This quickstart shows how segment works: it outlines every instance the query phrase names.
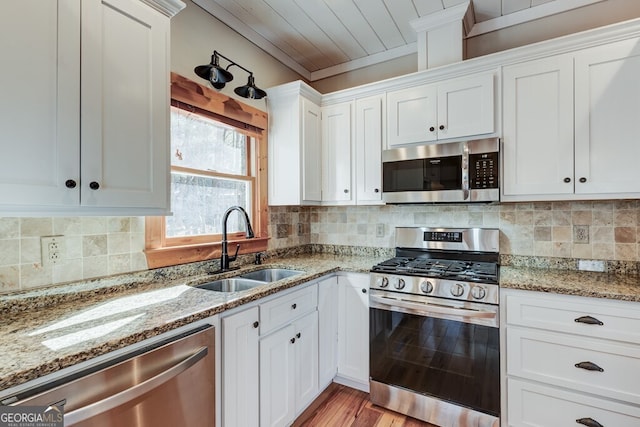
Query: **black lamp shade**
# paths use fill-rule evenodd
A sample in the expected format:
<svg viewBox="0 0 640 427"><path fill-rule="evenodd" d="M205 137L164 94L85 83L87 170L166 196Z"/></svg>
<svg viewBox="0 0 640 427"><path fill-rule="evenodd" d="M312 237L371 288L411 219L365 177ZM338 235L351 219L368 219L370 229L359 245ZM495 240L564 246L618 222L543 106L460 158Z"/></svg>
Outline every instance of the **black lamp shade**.
<svg viewBox="0 0 640 427"><path fill-rule="evenodd" d="M254 99L261 99L267 95L265 91L256 87L254 81L254 76L250 74L247 85L238 87L233 90L238 95L245 98Z"/></svg>
<svg viewBox="0 0 640 427"><path fill-rule="evenodd" d="M207 65L202 65L195 67L194 72L200 77L210 82L215 89L222 89L226 83L233 80L233 75L228 71L218 65L218 57L214 54L211 59L211 63Z"/></svg>

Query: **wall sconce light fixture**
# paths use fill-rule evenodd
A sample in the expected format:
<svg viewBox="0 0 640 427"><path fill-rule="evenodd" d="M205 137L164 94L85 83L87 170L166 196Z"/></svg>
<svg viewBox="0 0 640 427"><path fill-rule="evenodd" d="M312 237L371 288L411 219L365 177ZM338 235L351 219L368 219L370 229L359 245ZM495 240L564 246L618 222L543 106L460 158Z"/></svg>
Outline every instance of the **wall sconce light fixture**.
<svg viewBox="0 0 640 427"><path fill-rule="evenodd" d="M246 85L235 88L233 92L242 97L252 99L261 99L267 95L265 91L256 87L252 72L214 50L210 64L196 66L194 71L198 76L210 82L213 87L218 90L222 89L229 82L233 80L233 75L227 70L232 66L237 66L249 74L248 81ZM219 58L223 58L230 63L226 68L222 68L219 64Z"/></svg>

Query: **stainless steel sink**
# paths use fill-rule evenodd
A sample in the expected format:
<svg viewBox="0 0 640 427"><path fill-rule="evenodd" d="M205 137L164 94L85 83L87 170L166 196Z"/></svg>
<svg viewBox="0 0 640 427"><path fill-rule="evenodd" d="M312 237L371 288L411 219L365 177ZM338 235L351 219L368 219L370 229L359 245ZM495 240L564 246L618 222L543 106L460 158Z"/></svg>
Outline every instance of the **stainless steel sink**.
<svg viewBox="0 0 640 427"><path fill-rule="evenodd" d="M256 280L264 282L272 282L284 279L296 275L304 273L298 270L278 268L267 268L243 274L238 277L242 278Z"/></svg>
<svg viewBox="0 0 640 427"><path fill-rule="evenodd" d="M238 278L230 278L217 280L196 285L194 287L220 292L231 292L248 290L258 286L264 285L266 281L255 280L237 277Z"/></svg>

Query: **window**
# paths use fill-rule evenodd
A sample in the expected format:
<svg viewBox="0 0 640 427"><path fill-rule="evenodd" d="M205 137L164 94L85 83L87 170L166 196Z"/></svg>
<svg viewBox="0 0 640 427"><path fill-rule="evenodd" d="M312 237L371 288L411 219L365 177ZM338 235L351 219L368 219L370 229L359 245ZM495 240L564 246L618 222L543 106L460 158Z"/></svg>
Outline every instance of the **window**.
<svg viewBox="0 0 640 427"><path fill-rule="evenodd" d="M148 264L151 268L197 261L219 257L222 235L222 219L225 212L230 206L238 205L243 207L249 215L256 238L246 240L244 222L236 211L231 214L227 223L228 241L241 244L240 253L254 252L267 249L266 185L266 114L172 73L171 142L171 204L173 215L165 217L148 217L146 221L146 252ZM203 91L208 99L201 99Z"/></svg>

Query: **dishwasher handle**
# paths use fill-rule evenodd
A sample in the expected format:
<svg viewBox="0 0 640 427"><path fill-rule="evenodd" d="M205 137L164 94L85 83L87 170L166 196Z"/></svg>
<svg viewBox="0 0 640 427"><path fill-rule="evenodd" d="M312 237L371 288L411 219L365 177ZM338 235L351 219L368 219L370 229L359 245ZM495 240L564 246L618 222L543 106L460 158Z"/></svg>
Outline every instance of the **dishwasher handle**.
<svg viewBox="0 0 640 427"><path fill-rule="evenodd" d="M201 347L185 359L164 371L134 386L103 399L72 411L65 414L64 419L65 425L73 425L122 405L129 401L133 400L159 387L163 384L177 376L194 365L208 354L208 347Z"/></svg>

